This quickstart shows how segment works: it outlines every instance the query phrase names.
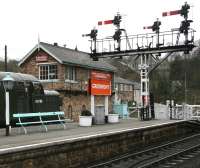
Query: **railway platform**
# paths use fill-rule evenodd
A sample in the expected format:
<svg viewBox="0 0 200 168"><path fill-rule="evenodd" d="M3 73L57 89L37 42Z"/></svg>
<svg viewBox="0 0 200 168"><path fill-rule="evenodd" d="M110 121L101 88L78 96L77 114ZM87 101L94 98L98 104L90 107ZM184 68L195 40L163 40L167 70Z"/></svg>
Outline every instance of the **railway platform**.
<svg viewBox="0 0 200 168"><path fill-rule="evenodd" d="M48 125L48 132L41 131L39 126L32 126L27 128L28 133L24 134L22 130L20 134L18 128L12 128L10 136L5 136L5 129L0 129L0 168L8 167L9 168L35 168L58 167L80 168L84 168L94 163L114 157L131 151L135 151L149 145L158 143L168 139L183 135L194 130L188 122L184 120L158 120L140 121L136 119L121 119L119 123L112 124L94 125L91 127L80 127L77 123L71 122L66 124L67 129L64 129L58 125Z"/></svg>
<svg viewBox="0 0 200 168"><path fill-rule="evenodd" d="M123 132L148 128L159 127L157 126L171 125L169 124L184 122L184 120L158 120L140 121L137 119L121 119L119 123L111 124L107 123L102 125L93 125L90 127L79 127L78 123L72 122L66 123L66 129L64 129L58 125L48 125L48 132L42 131L40 126L32 126L26 127L29 134L25 135L24 134L22 129L20 133L18 128L12 128L10 136L5 136L5 129L0 129L0 153L6 153L10 151L18 151L21 149L27 149L56 143L57 142L68 142L79 141L83 139L87 139L90 138L107 136L118 133Z"/></svg>

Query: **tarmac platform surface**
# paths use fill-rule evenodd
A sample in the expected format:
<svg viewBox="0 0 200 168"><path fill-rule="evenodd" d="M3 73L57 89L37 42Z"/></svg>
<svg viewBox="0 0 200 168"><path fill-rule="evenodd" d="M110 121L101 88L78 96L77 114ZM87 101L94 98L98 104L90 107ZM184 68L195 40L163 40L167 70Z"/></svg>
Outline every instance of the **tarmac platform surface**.
<svg viewBox="0 0 200 168"><path fill-rule="evenodd" d="M185 120L160 120L140 121L137 119L121 119L119 123L111 124L96 125L92 125L92 127L80 127L77 123L71 122L66 124L66 130L60 124L54 125L48 125L48 132L42 131L40 126L36 126L26 127L28 132L26 136L21 128L21 133L19 133L19 128L12 128L10 136L5 136L5 129L0 129L0 154L31 148L43 146L55 143L70 142L76 141L93 137L104 136L120 132L132 130L136 129L140 129L149 127L153 127L161 125L167 125L171 123L183 122Z"/></svg>

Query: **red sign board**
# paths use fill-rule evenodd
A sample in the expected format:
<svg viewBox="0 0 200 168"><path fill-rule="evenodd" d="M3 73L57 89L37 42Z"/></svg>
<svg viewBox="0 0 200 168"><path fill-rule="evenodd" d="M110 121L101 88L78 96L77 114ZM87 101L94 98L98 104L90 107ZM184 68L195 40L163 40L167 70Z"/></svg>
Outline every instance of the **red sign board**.
<svg viewBox="0 0 200 168"><path fill-rule="evenodd" d="M94 95L111 95L111 81L105 80L103 80L91 79L91 87L90 85L91 89L91 94Z"/></svg>
<svg viewBox="0 0 200 168"><path fill-rule="evenodd" d="M36 62L43 62L48 61L48 56L46 55L37 55L36 58Z"/></svg>
<svg viewBox="0 0 200 168"><path fill-rule="evenodd" d="M93 95L111 95L111 74L107 73L99 72L96 71L92 71L91 74L90 86L89 90L90 88L90 93Z"/></svg>
<svg viewBox="0 0 200 168"><path fill-rule="evenodd" d="M107 73L100 72L94 71L92 71L91 74L91 79L95 79L108 80L110 81L111 79L111 74Z"/></svg>

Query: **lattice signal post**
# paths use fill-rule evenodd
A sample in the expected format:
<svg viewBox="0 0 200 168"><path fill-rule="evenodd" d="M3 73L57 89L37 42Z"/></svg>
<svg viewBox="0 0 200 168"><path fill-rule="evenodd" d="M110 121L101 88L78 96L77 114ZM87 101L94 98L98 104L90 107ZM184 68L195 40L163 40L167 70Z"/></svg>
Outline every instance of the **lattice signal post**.
<svg viewBox="0 0 200 168"><path fill-rule="evenodd" d="M190 23L194 22L188 19L188 15L190 7L186 2L179 10L161 13L163 17L175 15L180 15L184 17L179 28L170 30L171 31L160 32L161 23L158 19L154 22L152 26L147 26L143 29L152 29L153 33L142 34L132 35L127 36L126 29L121 29L120 25L122 17L119 13L115 16L113 20L100 21L98 24L100 26L108 24L112 24L117 27L114 34L112 37L103 39L97 39L97 30L93 29L90 34L85 35L90 36L91 40L91 58L96 61L100 58L108 58L106 57L115 58L121 58L124 56L128 57L132 56L136 56L136 58L140 58L140 62L139 66L141 81L141 100L142 104L141 113L141 119L143 120L151 118L151 115L149 115L149 107L150 103L149 98L149 73L150 73L174 52L183 52L187 55L194 47L194 30L190 28ZM155 64L150 66L150 56L155 62ZM164 57L160 57L161 53L166 53ZM94 30L96 32L95 36L91 36ZM114 46L117 42L117 47ZM121 34L124 32L124 35ZM183 34L183 36L180 35Z"/></svg>

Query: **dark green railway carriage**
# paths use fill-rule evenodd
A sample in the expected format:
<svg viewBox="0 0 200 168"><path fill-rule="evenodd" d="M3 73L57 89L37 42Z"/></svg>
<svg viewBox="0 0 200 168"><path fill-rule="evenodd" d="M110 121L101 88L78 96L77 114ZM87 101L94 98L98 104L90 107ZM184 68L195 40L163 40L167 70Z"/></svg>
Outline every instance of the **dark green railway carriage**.
<svg viewBox="0 0 200 168"><path fill-rule="evenodd" d="M0 127L5 127L5 90L4 88L2 79L9 73L9 74L14 80L14 84L12 90L9 91L10 97L9 96L10 102L10 116L11 126L15 126L15 122L13 118L13 113L25 113L40 112L55 111L59 111L62 104L61 102L62 102L59 96L59 93L55 91L47 91L43 89L42 85L38 79L31 75L19 73L7 72L0 72Z"/></svg>

